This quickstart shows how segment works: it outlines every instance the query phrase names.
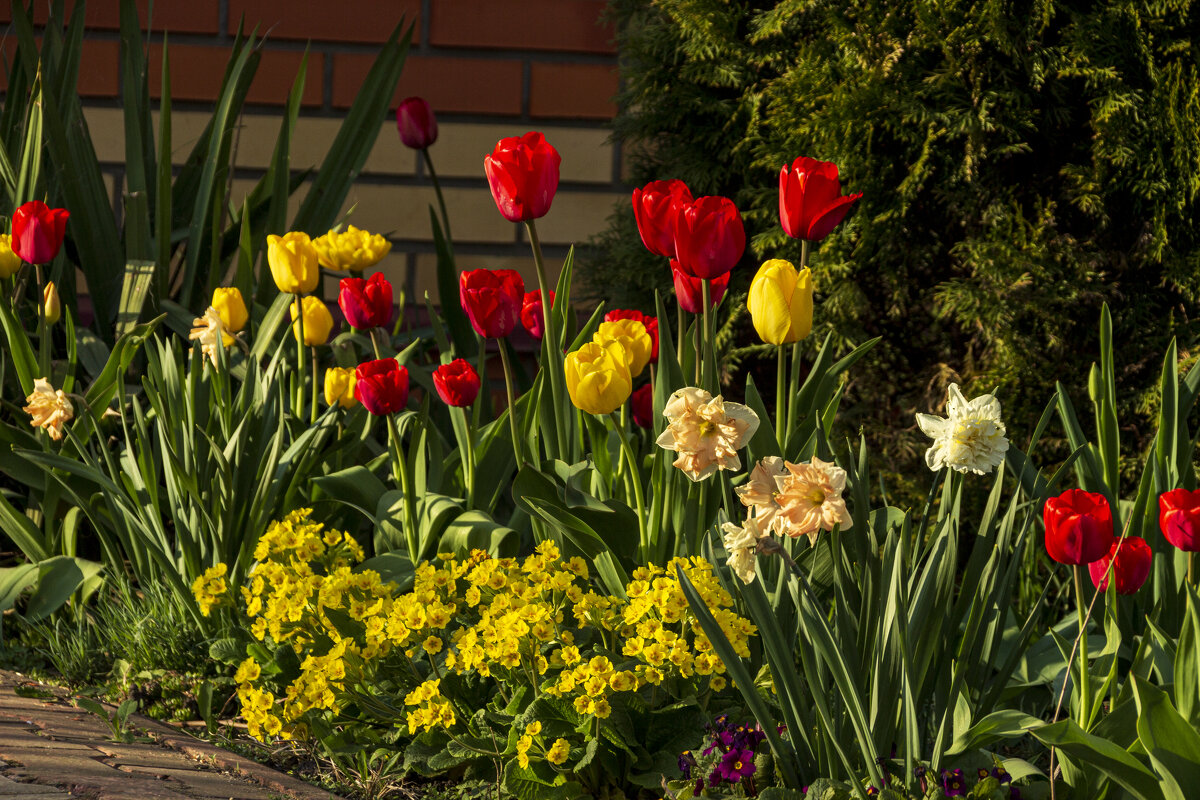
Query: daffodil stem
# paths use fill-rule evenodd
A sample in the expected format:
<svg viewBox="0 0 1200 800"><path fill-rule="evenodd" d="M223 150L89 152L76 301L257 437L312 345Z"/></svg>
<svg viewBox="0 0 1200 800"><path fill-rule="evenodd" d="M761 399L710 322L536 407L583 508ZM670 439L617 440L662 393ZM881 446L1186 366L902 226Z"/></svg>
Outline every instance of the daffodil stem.
<svg viewBox="0 0 1200 800"><path fill-rule="evenodd" d="M412 563L417 564L419 559L417 531L415 511L415 499L410 482L400 432L393 414L388 414L384 416L387 421L389 440L392 448L393 474L399 483L403 494L406 542Z"/></svg>
<svg viewBox="0 0 1200 800"><path fill-rule="evenodd" d="M642 559L648 558L650 550L647 522L644 510L644 497L640 470L628 436L621 422L614 412L608 415L610 421L619 438L623 454L630 470L638 518L640 549Z"/></svg>
<svg viewBox="0 0 1200 800"><path fill-rule="evenodd" d="M710 312L711 282L707 279L702 279L702 302L703 350L696 355L704 361L703 369L701 373L706 389L713 392L715 385L715 375L709 374L715 362L715 356L711 364L708 355L713 349L712 333L710 326Z"/></svg>
<svg viewBox="0 0 1200 800"><path fill-rule="evenodd" d="M507 352L506 343L502 340L498 342L505 378L506 392L508 407L508 413L515 457L518 471L525 461L521 443L520 428L517 421L514 388L514 376L510 358Z"/></svg>
<svg viewBox="0 0 1200 800"><path fill-rule="evenodd" d="M1089 727L1091 707L1091 690L1088 669L1088 647L1086 625L1086 616L1082 575L1082 568L1076 564L1073 568L1079 625L1079 649L1080 657L1079 670L1080 710L1079 723L1081 728L1086 731Z"/></svg>
<svg viewBox="0 0 1200 800"><path fill-rule="evenodd" d="M294 294L294 301L295 314L299 332L297 338L297 359L298 385L294 411L298 417L302 412L304 404L305 376L304 341L305 334L302 298L300 294Z"/></svg>
<svg viewBox="0 0 1200 800"><path fill-rule="evenodd" d="M422 155L436 194L441 214L443 227L446 241L450 242L452 239L449 220L442 190L431 157L427 148L422 150Z"/></svg>
<svg viewBox="0 0 1200 800"><path fill-rule="evenodd" d="M787 363L786 350L782 344L777 346L777 371L776 414L776 433L781 455L787 457L784 452L787 434L788 422L788 411L786 402L787 372Z"/></svg>

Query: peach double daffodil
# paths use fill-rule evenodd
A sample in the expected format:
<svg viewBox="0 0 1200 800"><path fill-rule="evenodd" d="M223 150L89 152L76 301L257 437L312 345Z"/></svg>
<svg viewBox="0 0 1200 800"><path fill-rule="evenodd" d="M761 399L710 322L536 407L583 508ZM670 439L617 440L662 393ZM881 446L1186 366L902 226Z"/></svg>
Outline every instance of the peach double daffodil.
<svg viewBox="0 0 1200 800"><path fill-rule="evenodd" d="M566 356L564 363L566 385L573 404L585 412L597 415L606 415L618 409L629 397L632 391L631 356L620 342L612 341L604 344L592 341Z"/></svg>
<svg viewBox="0 0 1200 800"><path fill-rule="evenodd" d="M217 308L210 305L202 316L193 319L193 327L189 334L189 340L200 342L202 353L209 358L215 367L218 363L219 357L217 352L218 348L222 348L232 343L232 338L226 331L225 324Z"/></svg>
<svg viewBox="0 0 1200 800"><path fill-rule="evenodd" d="M835 464L814 457L808 463L794 464L777 457L768 457L761 460L751 472L749 480L734 491L764 532L793 537L804 535L815 545L819 530L831 531L836 526L847 528L853 524L843 497L847 476L846 472Z"/></svg>
<svg viewBox="0 0 1200 800"><path fill-rule="evenodd" d="M719 470L738 470L741 466L738 450L745 446L759 426L759 419L754 411L743 405L726 401L719 395L714 398L708 391L694 387L689 387L675 391L666 404L663 413L670 423L656 441L659 446L678 453L674 465L683 471L694 482L710 476Z"/></svg>

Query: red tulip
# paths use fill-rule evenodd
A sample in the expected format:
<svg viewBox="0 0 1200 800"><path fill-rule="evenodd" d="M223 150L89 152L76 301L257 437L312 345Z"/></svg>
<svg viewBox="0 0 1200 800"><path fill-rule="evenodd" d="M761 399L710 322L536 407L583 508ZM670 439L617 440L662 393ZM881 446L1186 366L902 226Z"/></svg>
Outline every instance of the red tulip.
<svg viewBox="0 0 1200 800"><path fill-rule="evenodd" d="M460 274L460 302L477 333L485 338L499 338L509 335L518 321L524 297L524 282L515 270L500 270L478 269Z"/></svg>
<svg viewBox="0 0 1200 800"><path fill-rule="evenodd" d="M633 421L640 427L647 429L652 428L653 406L652 384L646 383L631 394L630 400Z"/></svg>
<svg viewBox="0 0 1200 800"><path fill-rule="evenodd" d="M1102 592L1107 590L1109 579L1109 566L1112 562L1112 573L1116 580L1116 593L1123 595L1133 594L1142 586L1149 574L1153 554L1149 547L1141 537L1128 536L1123 539L1115 539L1109 552L1098 560L1088 565L1090 577L1098 590Z"/></svg>
<svg viewBox="0 0 1200 800"><path fill-rule="evenodd" d="M637 310L629 309L616 309L605 313L604 322L610 322L625 319L635 320L642 323L651 339L652 347L650 358L650 363L657 363L659 350L659 335L658 320L656 316L647 315Z"/></svg>
<svg viewBox="0 0 1200 800"><path fill-rule="evenodd" d="M530 132L521 137L508 137L500 140L491 154L484 159L485 170L493 197L501 214L511 222L527 221L546 216L558 186L561 157L539 132Z"/></svg>
<svg viewBox="0 0 1200 800"><path fill-rule="evenodd" d="M354 328L362 330L388 326L392 320L393 308L393 292L391 284L379 273L375 273L367 279L349 277L341 280L338 304L350 325Z"/></svg>
<svg viewBox="0 0 1200 800"><path fill-rule="evenodd" d="M481 387L481 379L472 366L466 360L459 358L434 370L432 378L438 395L448 406L463 407L471 406L475 400Z"/></svg>
<svg viewBox="0 0 1200 800"><path fill-rule="evenodd" d="M1113 525L1111 513L1107 500L1103 495L1072 489L1046 501L1044 508L1045 537L1047 550L1051 558L1060 563L1074 565L1090 564L1108 553L1113 541Z"/></svg>
<svg viewBox="0 0 1200 800"><path fill-rule="evenodd" d="M66 209L51 209L41 202L35 200L23 204L14 211L12 218L12 249L23 261L33 264L47 264L55 258L61 246L69 213Z"/></svg>
<svg viewBox="0 0 1200 800"><path fill-rule="evenodd" d="M403 144L411 149L422 150L426 149L436 141L438 134L437 121L428 103L421 97L408 97L399 104L396 114L397 125Z"/></svg>
<svg viewBox="0 0 1200 800"><path fill-rule="evenodd" d="M372 415L384 415L402 411L407 404L409 384L408 370L392 358L367 361L356 368L355 396Z"/></svg>
<svg viewBox="0 0 1200 800"><path fill-rule="evenodd" d="M530 334L538 339L542 338L544 331L544 316L542 298L540 290L536 290L525 294L520 311L520 318L523 325ZM551 307L553 307L555 295L554 291L548 291Z"/></svg>
<svg viewBox="0 0 1200 800"><path fill-rule="evenodd" d="M682 310L695 314L702 313L702 291L701 280L688 272L678 260L672 259L671 264L675 291ZM727 289L729 281L729 272L711 281L710 292L710 308L718 304L723 297Z"/></svg>
<svg viewBox="0 0 1200 800"><path fill-rule="evenodd" d="M681 207L677 217L674 237L676 257L687 271L699 278L714 279L727 274L739 261L745 249L746 236L740 214L731 200L723 197L705 196Z"/></svg>
<svg viewBox="0 0 1200 800"><path fill-rule="evenodd" d="M799 157L792 163L790 172L786 164L780 172L779 208L782 227L790 237L814 241L822 240L842 221L852 204L862 197L862 193L842 196L836 164L806 157Z"/></svg>
<svg viewBox="0 0 1200 800"><path fill-rule="evenodd" d="M646 248L657 255L674 259L676 255L674 237L675 221L681 208L693 202L691 192L681 180L652 181L642 188L633 190L632 200L635 217L640 235Z"/></svg>
<svg viewBox="0 0 1200 800"><path fill-rule="evenodd" d="M1187 552L1200 552L1200 490L1188 490L1180 488L1161 494L1159 500L1160 513L1159 517L1160 527L1165 537L1174 547Z"/></svg>

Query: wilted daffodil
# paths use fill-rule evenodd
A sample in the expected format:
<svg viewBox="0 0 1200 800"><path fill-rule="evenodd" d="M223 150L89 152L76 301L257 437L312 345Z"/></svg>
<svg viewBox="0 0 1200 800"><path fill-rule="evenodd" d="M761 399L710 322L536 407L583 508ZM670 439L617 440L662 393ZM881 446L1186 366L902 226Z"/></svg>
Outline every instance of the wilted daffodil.
<svg viewBox="0 0 1200 800"><path fill-rule="evenodd" d="M737 451L746 444L758 428L759 419L753 410L741 404L723 401L721 396L714 397L707 391L694 387L687 387L673 393L663 411L670 424L657 440L658 446L677 452L678 456L674 462L691 480L697 481L712 475L719 469L739 470L741 463Z"/></svg>
<svg viewBox="0 0 1200 800"><path fill-rule="evenodd" d="M724 546L728 554L728 565L744 583L752 583L756 576L756 560L758 541L770 535L756 517L747 518L741 528L729 521L722 526L724 532L723 539Z"/></svg>
<svg viewBox="0 0 1200 800"><path fill-rule="evenodd" d="M219 287L214 290L211 305L217 310L226 331L230 333L240 332L245 326L249 317L246 305L240 291L235 287Z"/></svg>
<svg viewBox="0 0 1200 800"><path fill-rule="evenodd" d="M331 313L325 303L315 296L305 296L302 301L303 313L303 330L304 344L311 346L323 345L327 342L333 326L333 319ZM298 341L301 335L301 324L296 318L296 305L292 304L289 308L290 316L293 321L293 330Z"/></svg>
<svg viewBox="0 0 1200 800"><path fill-rule="evenodd" d="M204 315L193 320L193 326L189 335L189 340L200 342L202 353L210 359L215 367L218 363L217 348L227 346L232 343L232 338L226 331L224 323L218 310L214 306L209 306Z"/></svg>
<svg viewBox="0 0 1200 800"><path fill-rule="evenodd" d="M321 265L331 270L348 271L361 271L380 262L390 251L392 244L381 235L370 233L350 225L343 233L332 230L313 241Z"/></svg>
<svg viewBox="0 0 1200 800"><path fill-rule="evenodd" d="M638 377L652 358L653 341L643 322L631 319L619 319L601 323L594 337L596 343L603 345L613 342L619 343L631 357L630 372L632 377Z"/></svg>
<svg viewBox="0 0 1200 800"><path fill-rule="evenodd" d="M957 384L950 384L948 391L948 419L926 414L916 414L916 420L922 432L934 439L926 454L926 463L931 470L936 471L947 465L956 471L985 474L991 471L1003 461L1008 445L1005 426L1000 416L1001 408L997 399L991 394L982 395L969 401L964 398Z"/></svg>
<svg viewBox="0 0 1200 800"><path fill-rule="evenodd" d="M33 392L26 399L27 404L23 410L32 416L30 426L45 429L53 441L60 441L63 435L63 425L73 419L74 412L72 403L62 390L55 390L47 378L36 378Z"/></svg>
<svg viewBox="0 0 1200 800"><path fill-rule="evenodd" d="M590 342L566 356L564 366L567 388L573 404L585 412L597 415L608 414L621 407L631 394L632 382L629 365L630 357L621 344L614 342L604 344Z"/></svg>
<svg viewBox="0 0 1200 800"><path fill-rule="evenodd" d="M15 274L21 266L22 262L21 258L13 250L12 245L11 236L7 234L0 234L0 278L8 278Z"/></svg>
<svg viewBox="0 0 1200 800"><path fill-rule="evenodd" d="M313 291L316 287L319 277L319 267L317 251L308 235L302 232L289 232L283 236L269 235L267 256L272 275L279 290L286 293L301 294Z"/></svg>
<svg viewBox="0 0 1200 800"><path fill-rule="evenodd" d="M355 368L342 368L334 367L326 370L324 381L324 393L326 402L330 407L336 404L344 408L350 408L358 402L355 396L356 372Z"/></svg>
<svg viewBox="0 0 1200 800"><path fill-rule="evenodd" d="M807 337L811 331L813 315L813 285L810 271L807 267L798 271L790 262L779 259L772 259L763 263L751 283L747 303L755 330L764 342L777 345L796 342Z"/></svg>

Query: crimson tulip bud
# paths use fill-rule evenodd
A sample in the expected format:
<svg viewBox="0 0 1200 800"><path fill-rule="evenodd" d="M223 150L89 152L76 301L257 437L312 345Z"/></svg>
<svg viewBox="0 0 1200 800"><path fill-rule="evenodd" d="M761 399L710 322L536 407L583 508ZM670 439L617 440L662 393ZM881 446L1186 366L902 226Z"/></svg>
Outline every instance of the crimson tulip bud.
<svg viewBox="0 0 1200 800"><path fill-rule="evenodd" d="M780 172L779 204L781 225L789 237L817 241L824 238L842 221L852 204L862 197L862 193L842 196L837 164L801 156L793 161L790 171L786 164Z"/></svg>
<svg viewBox="0 0 1200 800"><path fill-rule="evenodd" d="M691 274L687 270L678 260L672 259L671 264L674 285L677 297L681 307L685 311L695 314L702 313L703 304L701 279ZM718 304L723 297L728 287L729 279L729 272L712 280L710 287L710 308Z"/></svg>
<svg viewBox="0 0 1200 800"><path fill-rule="evenodd" d="M362 330L388 326L392 320L393 308L393 292L391 284L379 273L375 273L366 280L359 278L341 278L338 304L350 325L354 328Z"/></svg>
<svg viewBox="0 0 1200 800"><path fill-rule="evenodd" d="M359 402L373 415L385 415L402 411L407 403L409 387L408 371L393 358L387 358L365 362L356 367L354 393Z"/></svg>
<svg viewBox="0 0 1200 800"><path fill-rule="evenodd" d="M659 339L658 318L636 310L628 309L615 309L605 314L604 321L611 322L624 319L635 320L642 323L650 337L652 345L649 363L656 364L658 359L659 345Z"/></svg>
<svg viewBox="0 0 1200 800"><path fill-rule="evenodd" d="M433 376L434 386L439 396L447 405L455 407L467 407L473 405L481 386L481 379L469 362L460 358L434 369Z"/></svg>
<svg viewBox="0 0 1200 800"><path fill-rule="evenodd" d="M726 197L706 196L680 207L676 222L674 238L676 257L689 273L699 278L714 279L727 274L739 261L745 249L746 238L741 216L733 202Z"/></svg>
<svg viewBox="0 0 1200 800"><path fill-rule="evenodd" d="M1111 513L1107 500L1103 495L1072 488L1046 501L1044 508L1045 538L1047 550L1051 558L1060 563L1072 565L1090 564L1108 553L1113 541L1113 525Z"/></svg>
<svg viewBox="0 0 1200 800"><path fill-rule="evenodd" d="M438 128L436 119L428 103L421 97L408 97L399 104L396 114L397 125L402 142L407 147L418 150L428 149L437 139Z"/></svg>
<svg viewBox="0 0 1200 800"><path fill-rule="evenodd" d="M525 294L523 300L520 313L520 319L523 326L534 338L541 339L544 332L544 316L542 298L540 290L535 290ZM555 295L554 291L547 291L552 308L553 307Z"/></svg>
<svg viewBox="0 0 1200 800"><path fill-rule="evenodd" d="M509 335L519 319L524 297L524 282L515 270L500 270L478 269L460 274L460 302L477 333L484 338L500 338Z"/></svg>
<svg viewBox="0 0 1200 800"><path fill-rule="evenodd" d="M1112 564L1111 574L1115 577L1115 586L1117 594L1126 595L1133 594L1142 586L1149 574L1153 553L1143 538L1128 536L1123 539L1115 539L1108 553L1088 565L1090 577L1098 590L1102 592L1107 590L1109 581L1109 568Z"/></svg>
<svg viewBox="0 0 1200 800"><path fill-rule="evenodd" d="M674 238L675 222L681 208L693 202L691 192L683 181L673 179L664 181L652 181L642 188L633 190L632 203L639 233L646 248L657 255L675 259L676 254Z"/></svg>
<svg viewBox="0 0 1200 800"><path fill-rule="evenodd" d="M646 429L652 428L653 406L653 400L652 387L650 383L646 383L631 394L630 400L633 421L640 427Z"/></svg>
<svg viewBox="0 0 1200 800"><path fill-rule="evenodd" d="M485 170L494 200L501 214L511 222L527 221L543 217L548 212L558 186L561 157L539 132L530 132L520 137L507 137L499 141L491 154L484 159Z"/></svg>
<svg viewBox="0 0 1200 800"><path fill-rule="evenodd" d="M1184 552L1200 552L1200 490L1188 490L1180 488L1163 493L1159 498L1159 521L1161 530L1170 544Z"/></svg>
<svg viewBox="0 0 1200 800"><path fill-rule="evenodd" d="M40 201L34 200L23 204L14 211L12 218L12 232L11 245L14 252L24 261L33 264L46 264L52 261L59 251L65 235L65 226L70 213L66 209L51 209Z"/></svg>

